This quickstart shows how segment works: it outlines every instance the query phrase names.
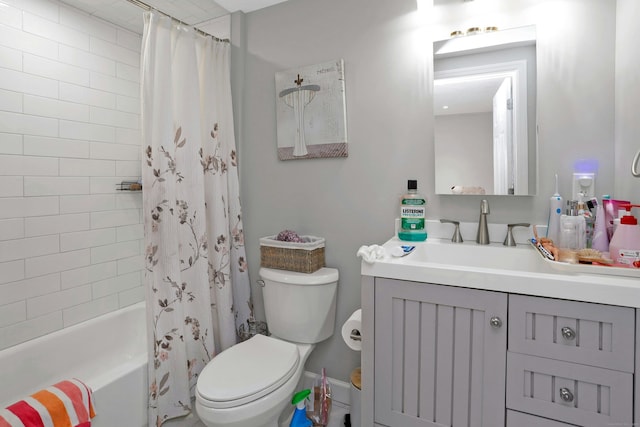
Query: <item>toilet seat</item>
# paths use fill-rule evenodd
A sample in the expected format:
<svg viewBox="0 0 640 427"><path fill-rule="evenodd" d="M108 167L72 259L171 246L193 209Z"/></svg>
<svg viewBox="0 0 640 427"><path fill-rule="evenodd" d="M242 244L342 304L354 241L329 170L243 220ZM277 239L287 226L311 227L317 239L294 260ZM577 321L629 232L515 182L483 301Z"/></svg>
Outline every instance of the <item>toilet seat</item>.
<svg viewBox="0 0 640 427"><path fill-rule="evenodd" d="M197 393L201 404L207 407L219 409L236 407L256 400L272 392L280 387L292 377L298 366L300 357L297 345L285 341L261 335L257 335L246 341L238 344L217 355L201 372L197 384Z"/></svg>

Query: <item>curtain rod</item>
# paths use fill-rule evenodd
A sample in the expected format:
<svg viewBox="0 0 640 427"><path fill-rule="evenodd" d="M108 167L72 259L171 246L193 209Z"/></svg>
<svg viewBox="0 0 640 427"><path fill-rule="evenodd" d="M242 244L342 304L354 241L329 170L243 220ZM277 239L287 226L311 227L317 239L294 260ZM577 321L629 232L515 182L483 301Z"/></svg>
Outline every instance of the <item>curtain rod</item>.
<svg viewBox="0 0 640 427"><path fill-rule="evenodd" d="M187 23L170 15L159 10L140 0L125 0L130 3L146 11L154 10L164 16L168 17L182 25L190 27L194 29L198 33L206 37L211 37L215 40L221 42L229 42L229 39L222 39L208 33L199 29L194 26Z"/></svg>

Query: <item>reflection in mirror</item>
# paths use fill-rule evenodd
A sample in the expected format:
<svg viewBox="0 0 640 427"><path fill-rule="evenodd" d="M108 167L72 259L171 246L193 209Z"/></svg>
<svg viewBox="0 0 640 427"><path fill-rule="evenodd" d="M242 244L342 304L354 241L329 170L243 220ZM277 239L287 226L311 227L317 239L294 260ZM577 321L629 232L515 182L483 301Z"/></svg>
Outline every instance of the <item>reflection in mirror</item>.
<svg viewBox="0 0 640 427"><path fill-rule="evenodd" d="M434 89L436 194L472 194L535 195L536 173L536 134L535 130L536 66L535 27L529 26L516 29L499 31L470 36L458 37L434 43Z"/></svg>

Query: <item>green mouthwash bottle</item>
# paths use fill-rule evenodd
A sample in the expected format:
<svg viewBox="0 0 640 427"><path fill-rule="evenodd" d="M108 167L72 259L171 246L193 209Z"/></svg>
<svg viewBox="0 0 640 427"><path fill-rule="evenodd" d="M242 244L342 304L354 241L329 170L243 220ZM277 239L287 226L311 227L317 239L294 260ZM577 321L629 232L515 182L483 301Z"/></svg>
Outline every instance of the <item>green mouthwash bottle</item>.
<svg viewBox="0 0 640 427"><path fill-rule="evenodd" d="M408 193L402 196L401 201L401 220L400 229L398 233L398 239L406 241L424 241L427 237L427 233L425 227L425 221L426 199L417 193L417 180L408 180Z"/></svg>

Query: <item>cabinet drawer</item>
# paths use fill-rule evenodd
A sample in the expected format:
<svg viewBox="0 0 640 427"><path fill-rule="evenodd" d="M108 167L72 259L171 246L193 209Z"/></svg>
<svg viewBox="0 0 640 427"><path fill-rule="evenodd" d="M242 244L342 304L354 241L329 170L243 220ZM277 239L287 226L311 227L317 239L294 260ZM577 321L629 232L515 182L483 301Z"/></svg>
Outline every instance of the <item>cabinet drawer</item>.
<svg viewBox="0 0 640 427"><path fill-rule="evenodd" d="M509 352L507 356L507 408L586 427L600 427L608 425L631 425L633 412L633 375L628 373Z"/></svg>
<svg viewBox="0 0 640 427"><path fill-rule="evenodd" d="M507 410L507 420L506 427L575 427L575 425L560 422L527 414L509 410Z"/></svg>
<svg viewBox="0 0 640 427"><path fill-rule="evenodd" d="M562 360L628 372L634 372L634 358L635 314L632 308L518 295L509 295L509 319L508 346L510 351Z"/></svg>

